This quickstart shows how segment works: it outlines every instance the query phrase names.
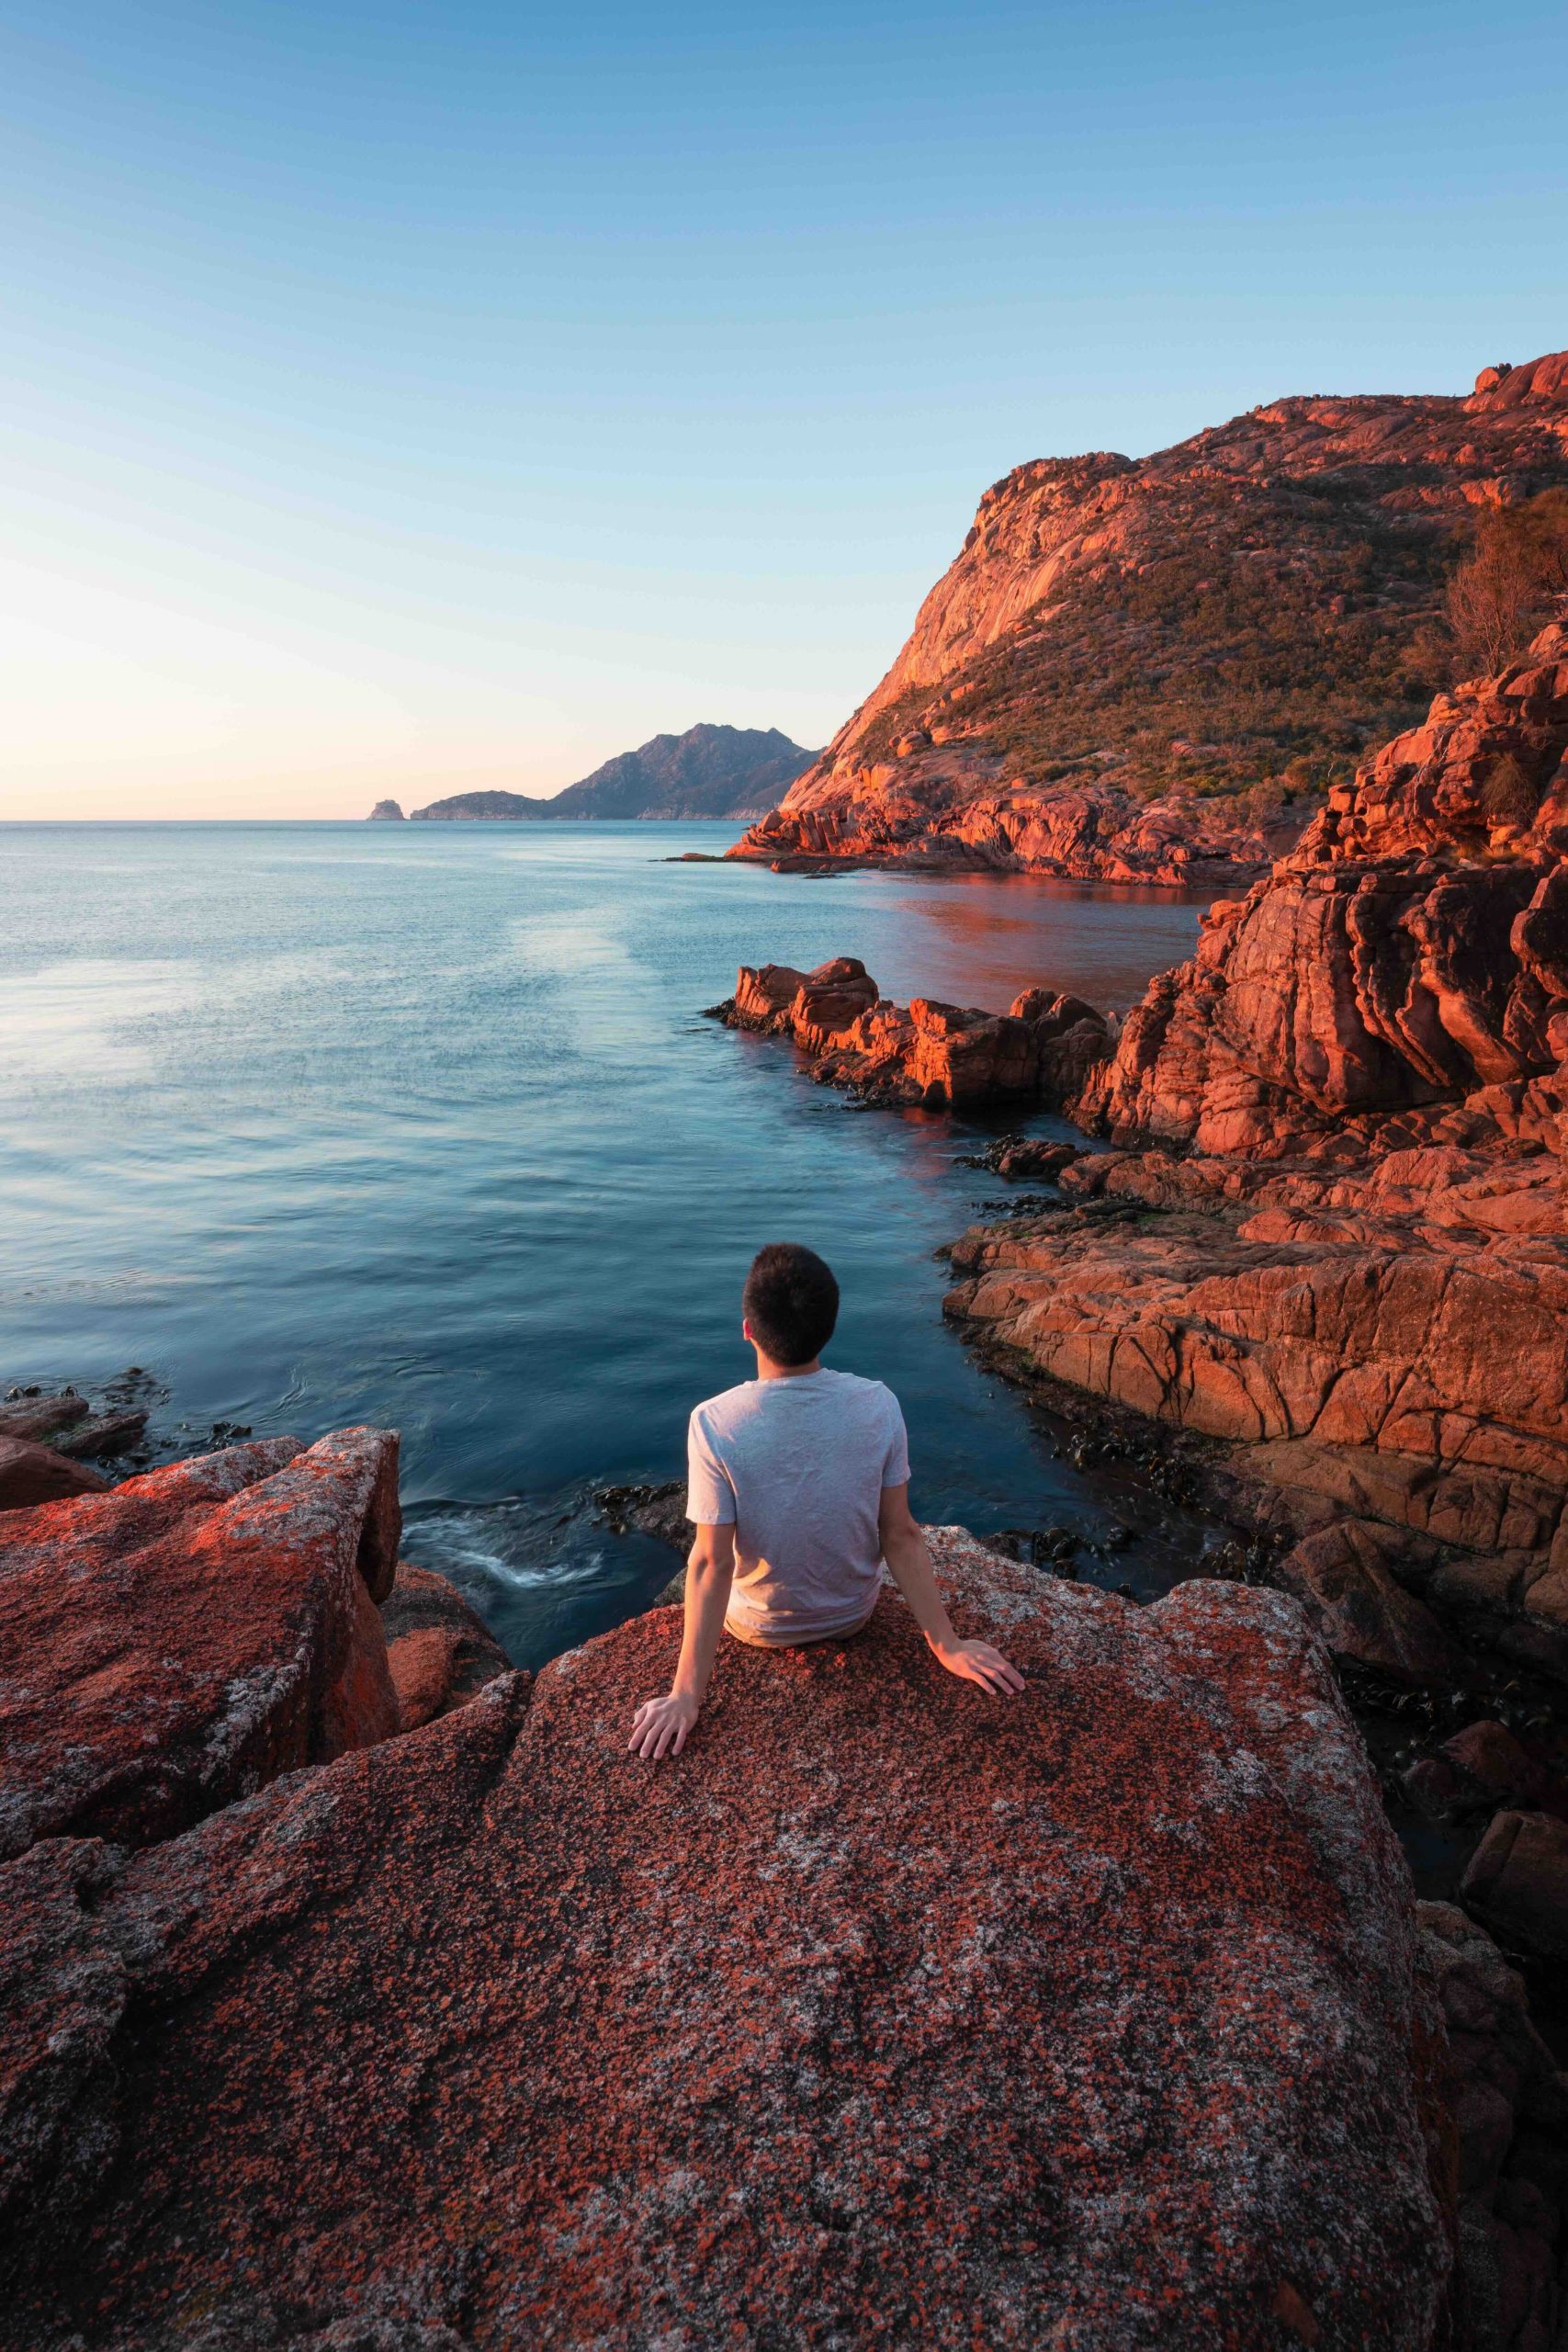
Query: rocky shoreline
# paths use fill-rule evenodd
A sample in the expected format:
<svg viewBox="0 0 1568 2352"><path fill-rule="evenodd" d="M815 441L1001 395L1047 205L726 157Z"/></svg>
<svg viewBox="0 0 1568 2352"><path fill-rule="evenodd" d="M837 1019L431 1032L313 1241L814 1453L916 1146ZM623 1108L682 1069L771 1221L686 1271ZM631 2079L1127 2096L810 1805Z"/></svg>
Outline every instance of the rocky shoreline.
<svg viewBox="0 0 1568 2352"><path fill-rule="evenodd" d="M5 2232L0 2343L25 2352L405 2352L674 2340L996 2342L1013 2327L1095 2347L1536 2342L1502 2320L1550 2311L1551 2256L1539 2151L1568 2109L1514 1973L1461 1911L1417 1907L1322 1647L1290 1600L1244 1585L1190 1584L1145 1609L935 1530L939 1576L962 1624L1006 1639L1034 1694L1004 1712L936 1674L891 1594L857 1644L778 1657L728 1650L683 1768L652 1774L624 1753L629 1710L672 1658L680 1618L660 1608L529 1675L513 1673L444 1579L400 1562L394 1435L350 1429L319 1441L258 1440L6 1517L0 1546L12 1671L0 1803L0 1962L13 2023L0 2067ZM604 1507L638 1512L660 1498L623 1490Z"/></svg>
<svg viewBox="0 0 1568 2352"><path fill-rule="evenodd" d="M820 809L785 803L751 825L728 857L768 865L776 872L819 874L864 868L895 868L938 874L1011 874L1150 888L1217 890L1247 884L1266 873L1273 857L1298 839L1314 810L1310 796L1260 821L1229 805L1177 792L1146 802L1110 784L1032 786L1019 783L987 791L1002 781L999 763L928 751L913 741L900 745L897 770L882 764L836 776L842 797Z"/></svg>
<svg viewBox="0 0 1568 2352"><path fill-rule="evenodd" d="M1212 908L1194 959L1155 981L1124 1024L1077 1020L1078 1067L1059 1080L1019 1018L1050 996L1032 989L1005 1014L882 1004L861 967L843 957L812 974L745 967L723 1019L790 1036L815 1077L891 1104L1031 1103L1065 1112L1111 1149L1006 1139L998 1173L1052 1189L954 1242L946 1313L993 1367L1052 1401L1162 1424L1209 1501L1238 1528L1231 1575L1291 1595L1330 1648L1372 1732L1393 1808L1462 1831L1472 1849L1458 1889L1463 1906L1527 1969L1559 2035L1568 1936L1568 626L1554 622L1507 671L1438 697L1426 723L1377 752L1247 896ZM1495 2201L1486 2224L1507 2310L1483 2342L1548 2344L1561 2323L1567 2176L1560 2120L1526 2165L1538 2226L1526 2255ZM1403 1704L1426 1737L1379 1736Z"/></svg>
<svg viewBox="0 0 1568 2352"><path fill-rule="evenodd" d="M1066 1109L1091 1136L998 1141L998 1181L1042 1189L953 1243L948 1315L976 1348L1160 1492L1204 1496L1238 1532L1206 1576L1146 1604L1075 1577L1051 1531L934 1531L939 1576L962 1628L1003 1640L1031 1678L1016 1709L936 1675L893 1595L858 1642L782 1657L727 1648L703 1722L681 1766L651 1773L625 1754L631 1708L670 1672L680 1618L662 1606L528 1674L515 1673L454 1587L403 1557L393 1431L243 1441L108 1483L81 1461L113 1420L68 1390L6 1400L17 1502L1 1511L0 1965L13 2024L0 2059L0 2345L24 2352L438 2352L717 2343L1064 2342L1084 2349L1558 2352L1565 2318L1568 2084L1528 2004L1568 1954L1567 1611L1568 1508L1568 629L1552 628L1505 674L1461 689L1377 758L1123 1025L1050 990L1025 990L1005 1015L884 1001L861 964L746 969L724 1018L790 1039L812 1075L895 1106ZM1383 1794L1472 1844L1456 1902L1416 1903ZM679 1540L678 1496L612 1488L605 1515Z"/></svg>

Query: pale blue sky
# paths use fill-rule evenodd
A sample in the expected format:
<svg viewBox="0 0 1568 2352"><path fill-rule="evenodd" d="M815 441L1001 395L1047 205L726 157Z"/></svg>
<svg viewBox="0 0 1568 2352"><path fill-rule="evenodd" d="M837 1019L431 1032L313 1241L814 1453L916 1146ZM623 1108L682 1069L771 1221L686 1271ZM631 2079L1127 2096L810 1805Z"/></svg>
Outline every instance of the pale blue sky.
<svg viewBox="0 0 1568 2352"><path fill-rule="evenodd" d="M1558 4L1478 14L1448 0L1296 9L1134 0L1067 6L681 6L551 13L470 5L58 6L12 0L0 25L0 282L6 360L0 444L10 522L0 568L6 730L0 815L358 814L384 790L410 801L474 784L550 790L652 732L716 718L823 741L876 680L992 480L1023 458L1105 446L1139 453L1290 390L1465 390L1479 366L1568 345L1568 240L1562 235L1568 17Z"/></svg>

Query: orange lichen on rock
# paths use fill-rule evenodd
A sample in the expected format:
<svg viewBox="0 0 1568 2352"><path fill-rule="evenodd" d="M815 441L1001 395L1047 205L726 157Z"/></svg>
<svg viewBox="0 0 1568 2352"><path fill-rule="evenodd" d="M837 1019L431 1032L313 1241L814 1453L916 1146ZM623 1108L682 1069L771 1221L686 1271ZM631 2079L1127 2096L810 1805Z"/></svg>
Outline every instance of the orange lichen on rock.
<svg viewBox="0 0 1568 2352"><path fill-rule="evenodd" d="M1006 1705L938 1671L895 1594L853 1643L776 1655L727 1645L702 1724L679 1762L650 1770L626 1753L631 1708L670 1671L681 1620L660 1610L400 1738L276 1783L158 1848L130 1856L56 1838L6 1868L6 1905L30 1986L53 1985L52 2007L21 2006L0 2112L21 2155L15 2193L50 2226L11 2235L0 2343L28 2352L175 2342L199 2319L203 2346L353 2341L487 2347L1070 2343L1090 2352L1262 2346L1282 2305L1310 2313L1325 2352L1427 2352L1447 2340L1455 2204L1438 2093L1444 2047L1402 1860L1323 1653L1292 1603L1274 1594L1190 1584L1147 1611L999 1558L953 1530L937 1535L939 1571L962 1631L1002 1641L1031 1679Z"/></svg>
<svg viewBox="0 0 1568 2352"><path fill-rule="evenodd" d="M0 1706L0 1852L15 1855L38 1837L96 1835L135 1846L167 1837L290 1768L387 1736L399 1724L376 1600L391 1585L398 1544L397 1439L391 1432L351 1428L304 1451L293 1438L268 1439L150 1472L110 1490L6 1514L0 1531L0 1614L7 1668Z"/></svg>

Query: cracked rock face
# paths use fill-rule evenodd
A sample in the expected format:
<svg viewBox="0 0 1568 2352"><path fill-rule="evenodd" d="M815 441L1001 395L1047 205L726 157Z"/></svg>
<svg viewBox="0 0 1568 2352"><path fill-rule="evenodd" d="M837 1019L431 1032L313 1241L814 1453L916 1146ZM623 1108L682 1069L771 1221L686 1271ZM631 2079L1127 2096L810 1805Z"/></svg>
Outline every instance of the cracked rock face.
<svg viewBox="0 0 1568 2352"><path fill-rule="evenodd" d="M38 1838L98 1835L132 1847L168 1837L285 1770L388 1736L399 1724L377 1603L396 1569L398 1438L388 1431L341 1430L304 1451L293 1438L268 1439L153 1471L107 1491L7 1513L0 1522L0 1619L6 1663L0 1711L0 1853L16 1854Z"/></svg>
<svg viewBox="0 0 1568 2352"><path fill-rule="evenodd" d="M1477 1100L1472 1123L1502 1133L1552 1134L1564 1105L1559 1069L1568 1040L1568 627L1550 626L1518 664L1438 700L1425 726L1393 741L1334 795L1296 851L1246 897L1211 909L1195 959L1156 980L1129 1020L1113 1060L1089 1084L1081 1112L1119 1139L1187 1144L1204 1153L1281 1157L1343 1121Z"/></svg>
<svg viewBox="0 0 1568 2352"><path fill-rule="evenodd" d="M1337 1650L1407 1682L1442 1676L1452 1633L1568 1680L1568 1222L1563 1159L1568 1093L1568 628L1553 624L1509 670L1438 701L1426 727L1388 744L1248 898L1213 909L1196 958L1156 980L1073 1112L1124 1148L1078 1159L1058 1180L1068 1202L1124 1211L1113 1230L1057 1216L975 1230L955 1246L950 1310L1058 1379L1230 1445L1230 1468L1263 1497L1247 1510L1297 1542L1280 1571Z"/></svg>
<svg viewBox="0 0 1568 2352"><path fill-rule="evenodd" d="M14 2043L0 2117L39 2227L14 2237L0 2342L21 2352L375 2342L503 2346L1069 2343L1089 2352L1314 2340L1328 2352L1442 2344L1456 2214L1438 2090L1442 2038L1400 1856L1323 1653L1293 1604L1276 1594L1191 1584L1148 1611L1051 1578L943 1531L935 1550L961 1630L1003 1641L1031 1678L1026 1697L1005 1704L940 1672L893 1593L854 1642L775 1655L725 1645L709 1708L680 1762L650 1769L625 1752L631 1710L670 1673L680 1618L660 1610L399 1739L282 1779L160 1847L132 1854L60 1838L7 1867L29 1983L53 1969L72 2026Z"/></svg>

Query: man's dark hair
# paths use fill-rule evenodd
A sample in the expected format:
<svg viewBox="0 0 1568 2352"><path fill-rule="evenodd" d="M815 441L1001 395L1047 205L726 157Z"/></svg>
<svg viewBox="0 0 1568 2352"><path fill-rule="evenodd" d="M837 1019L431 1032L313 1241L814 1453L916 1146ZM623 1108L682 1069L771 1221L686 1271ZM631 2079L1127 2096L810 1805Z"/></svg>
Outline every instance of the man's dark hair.
<svg viewBox="0 0 1568 2352"><path fill-rule="evenodd" d="M837 1321L840 1295L837 1281L825 1261L811 1250L796 1244L775 1243L760 1250L751 1265L743 1294L744 1312L757 1343L773 1362L790 1367L811 1362L831 1338Z"/></svg>

